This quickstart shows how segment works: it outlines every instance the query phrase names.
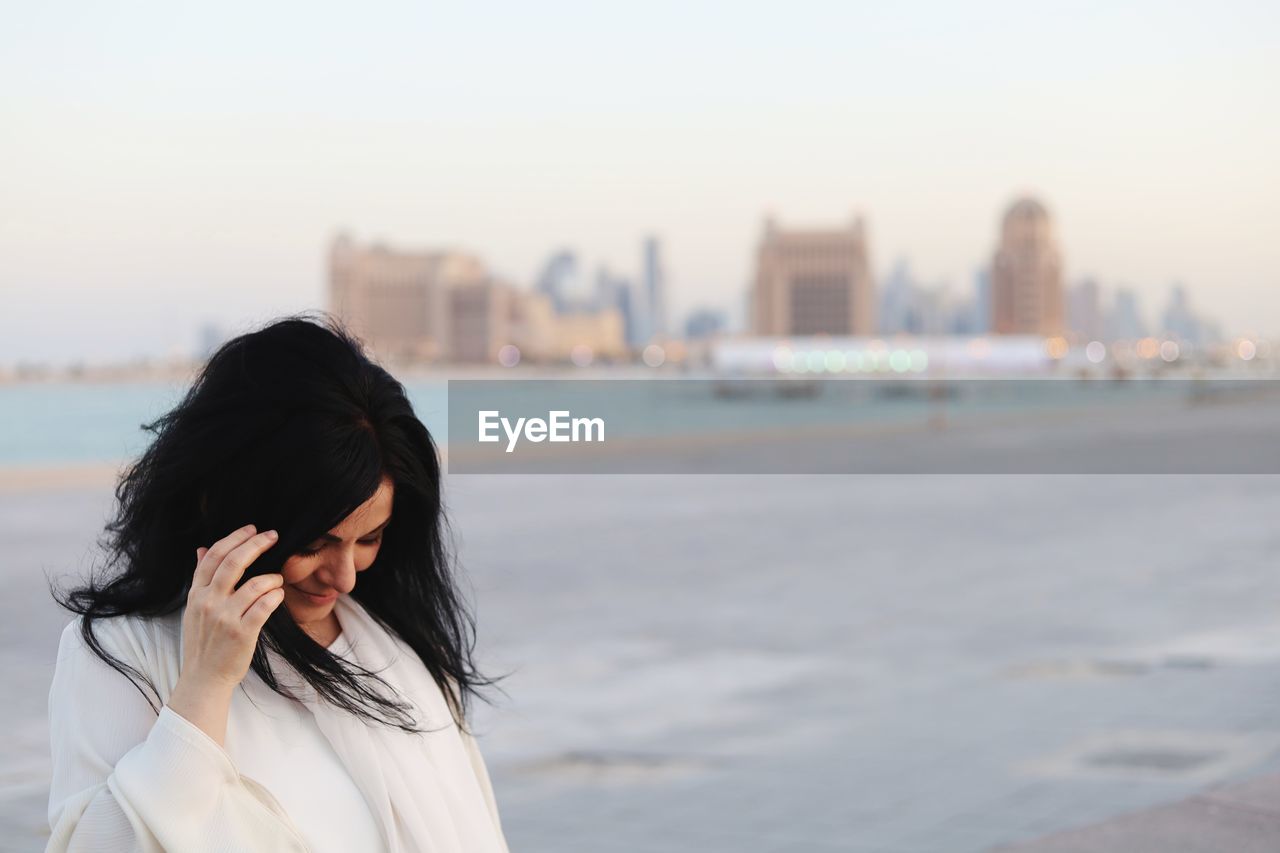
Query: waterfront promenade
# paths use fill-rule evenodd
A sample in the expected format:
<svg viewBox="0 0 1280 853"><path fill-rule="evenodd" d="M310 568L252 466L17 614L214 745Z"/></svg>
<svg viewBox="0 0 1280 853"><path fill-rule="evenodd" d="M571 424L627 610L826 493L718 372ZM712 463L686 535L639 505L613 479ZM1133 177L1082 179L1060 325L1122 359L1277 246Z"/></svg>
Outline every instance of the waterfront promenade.
<svg viewBox="0 0 1280 853"><path fill-rule="evenodd" d="M1061 833L1178 801L1280 771L1280 476L859 476L609 476L451 477L447 497L478 606L482 658L494 671L512 671L494 708L482 707L477 721L513 852L649 851L980 851L1039 840L1028 852L1148 848L1069 845ZM42 848L48 766L45 702L57 636L67 617L49 601L43 572L57 575L86 565L110 501L109 483L87 476L42 488L0 489L5 595L0 600L0 671L9 697L0 707L0 846L16 851Z"/></svg>

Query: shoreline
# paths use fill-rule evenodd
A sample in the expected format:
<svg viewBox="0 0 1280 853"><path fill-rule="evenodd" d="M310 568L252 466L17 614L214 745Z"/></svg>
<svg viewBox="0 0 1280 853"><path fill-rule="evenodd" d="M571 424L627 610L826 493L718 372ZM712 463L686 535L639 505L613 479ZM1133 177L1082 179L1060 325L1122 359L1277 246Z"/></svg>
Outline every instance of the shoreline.
<svg viewBox="0 0 1280 853"><path fill-rule="evenodd" d="M113 487L133 460L120 460L115 462L99 461L95 462L63 463L44 462L16 464L0 464L0 496L16 494L83 489L103 489ZM442 467L447 466L447 450L442 447L439 454Z"/></svg>

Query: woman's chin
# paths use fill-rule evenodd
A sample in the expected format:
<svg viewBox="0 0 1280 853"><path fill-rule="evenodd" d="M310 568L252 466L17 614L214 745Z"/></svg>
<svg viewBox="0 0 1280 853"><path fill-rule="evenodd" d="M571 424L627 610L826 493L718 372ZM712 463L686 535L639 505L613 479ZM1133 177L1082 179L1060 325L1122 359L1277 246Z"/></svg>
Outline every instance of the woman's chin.
<svg viewBox="0 0 1280 853"><path fill-rule="evenodd" d="M291 590L290 594L286 596L286 604L295 621L301 624L326 617L333 609L337 598L336 594L323 599L303 592L299 590Z"/></svg>

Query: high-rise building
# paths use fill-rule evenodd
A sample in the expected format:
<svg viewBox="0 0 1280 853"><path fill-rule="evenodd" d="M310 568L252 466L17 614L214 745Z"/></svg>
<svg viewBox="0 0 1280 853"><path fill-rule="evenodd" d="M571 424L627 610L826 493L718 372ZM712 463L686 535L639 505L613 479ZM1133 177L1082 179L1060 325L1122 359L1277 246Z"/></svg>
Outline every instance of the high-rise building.
<svg viewBox="0 0 1280 853"><path fill-rule="evenodd" d="M578 263L576 255L568 249L561 249L552 255L545 264L534 288L535 292L546 295L550 301L554 311L558 313L568 310L569 302L575 297L573 283L578 271Z"/></svg>
<svg viewBox="0 0 1280 853"><path fill-rule="evenodd" d="M994 255L992 267L992 331L997 334L1036 334L1046 336L1059 336L1065 333L1064 301L1061 258L1048 212L1039 201L1024 197L1012 204L1004 216L999 246Z"/></svg>
<svg viewBox="0 0 1280 853"><path fill-rule="evenodd" d="M477 257L456 251L406 252L381 245L357 246L348 236L339 236L329 250L330 310L366 343L378 359L392 361L441 361L485 363L499 362L499 353L508 345L516 347L524 361L564 361L578 348L589 350L593 358L623 358L626 354L622 313L614 307L605 308L568 301L568 313L558 313L552 300L561 294L557 285L532 294L492 275Z"/></svg>
<svg viewBox="0 0 1280 853"><path fill-rule="evenodd" d="M1089 278L1080 281L1069 289L1067 300L1067 327L1073 337L1078 341L1088 342L1099 339L1104 336L1104 326L1101 306L1099 285L1096 280Z"/></svg>
<svg viewBox="0 0 1280 853"><path fill-rule="evenodd" d="M1147 325L1143 319L1138 295L1130 288L1121 287L1115 291L1114 304L1105 321L1106 335L1110 340L1133 340L1148 336Z"/></svg>
<svg viewBox="0 0 1280 853"><path fill-rule="evenodd" d="M724 312L709 308L699 308L691 312L686 319L684 330L685 337L690 340L697 340L712 337L723 332L727 325L727 319Z"/></svg>
<svg viewBox="0 0 1280 853"><path fill-rule="evenodd" d="M972 321L968 330L975 334L984 334L990 332L992 316L991 299L991 277L989 268L983 267L976 270L974 276L974 291Z"/></svg>
<svg viewBox="0 0 1280 853"><path fill-rule="evenodd" d="M781 230L771 218L766 220L757 252L755 279L751 299L751 328L755 335L776 336L873 334L876 330L876 311L874 287L870 271L864 221L856 216L847 227L830 229Z"/></svg>
<svg viewBox="0 0 1280 853"><path fill-rule="evenodd" d="M1175 283L1170 290L1169 299L1163 315L1163 333L1190 344L1198 345L1209 342L1211 331L1211 324L1193 311L1185 286Z"/></svg>
<svg viewBox="0 0 1280 853"><path fill-rule="evenodd" d="M892 334L919 331L912 328L916 288L908 260L900 257L894 264L889 274L882 282L878 315L878 331L882 334Z"/></svg>
<svg viewBox="0 0 1280 853"><path fill-rule="evenodd" d="M972 324L970 303L955 298L947 284L926 285L918 281L912 273L909 262L904 258L897 261L883 285L878 316L878 333L885 335L901 334L932 335L966 333Z"/></svg>
<svg viewBox="0 0 1280 853"><path fill-rule="evenodd" d="M450 288L486 282L488 274L478 257L455 251L397 251L381 244L358 246L345 233L334 240L329 251L329 293L331 310L382 358L410 360L450 359L452 347L448 295Z"/></svg>
<svg viewBox="0 0 1280 853"><path fill-rule="evenodd" d="M665 336L667 332L666 319L665 271L662 264L660 243L656 237L651 236L645 239L643 246L643 269L642 274L645 322L642 335L646 342L654 337Z"/></svg>
<svg viewBox="0 0 1280 853"><path fill-rule="evenodd" d="M507 283L491 279L457 285L448 291L448 319L451 341L450 360L455 362L474 363L489 363L497 360L499 351L504 346L517 340L514 327L518 319L520 293Z"/></svg>
<svg viewBox="0 0 1280 853"><path fill-rule="evenodd" d="M201 361L206 360L226 341L227 335L219 326L211 322L201 323L199 334L199 342L196 349L196 358Z"/></svg>
<svg viewBox="0 0 1280 853"><path fill-rule="evenodd" d="M632 284L627 278L613 274L607 267L602 266L597 270L596 285L596 308L600 310L616 310L622 318L625 340L631 347L639 347L636 317L635 304L635 293Z"/></svg>

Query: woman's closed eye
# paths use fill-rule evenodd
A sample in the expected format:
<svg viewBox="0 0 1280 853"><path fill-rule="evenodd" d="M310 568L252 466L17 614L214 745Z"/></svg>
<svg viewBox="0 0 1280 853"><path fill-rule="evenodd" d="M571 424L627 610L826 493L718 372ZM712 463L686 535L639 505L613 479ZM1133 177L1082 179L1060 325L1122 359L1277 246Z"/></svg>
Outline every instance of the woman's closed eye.
<svg viewBox="0 0 1280 853"><path fill-rule="evenodd" d="M301 549L296 552L298 556L312 556L318 554L325 546L324 542L314 547ZM372 546L380 544L383 536L379 535L370 539L364 540L359 540L358 544L366 546Z"/></svg>

